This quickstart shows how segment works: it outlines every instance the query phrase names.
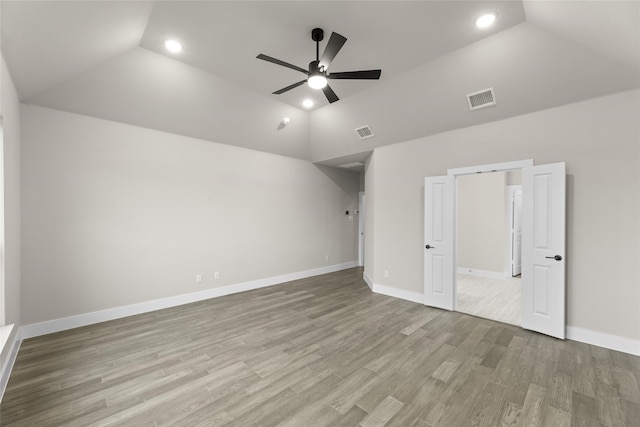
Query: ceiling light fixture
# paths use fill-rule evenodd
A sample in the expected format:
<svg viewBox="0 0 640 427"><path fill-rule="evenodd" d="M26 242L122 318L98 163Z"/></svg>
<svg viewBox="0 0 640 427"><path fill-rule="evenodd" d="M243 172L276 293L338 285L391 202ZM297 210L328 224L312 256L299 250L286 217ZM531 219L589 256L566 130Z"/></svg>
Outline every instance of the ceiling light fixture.
<svg viewBox="0 0 640 427"><path fill-rule="evenodd" d="M181 51L182 49L182 45L176 40L172 39L168 39L164 41L165 48L171 52L173 53L177 53Z"/></svg>
<svg viewBox="0 0 640 427"><path fill-rule="evenodd" d="M327 86L328 82L327 79L323 73L319 70L315 72L311 73L309 77L307 82L309 87L313 89L322 89Z"/></svg>
<svg viewBox="0 0 640 427"><path fill-rule="evenodd" d="M312 100L310 99L305 99L302 103L302 105L306 108L311 108L314 104Z"/></svg>
<svg viewBox="0 0 640 427"><path fill-rule="evenodd" d="M497 13L495 12L490 12L482 15L476 19L475 24L478 28L486 28L491 26L495 21L497 17Z"/></svg>

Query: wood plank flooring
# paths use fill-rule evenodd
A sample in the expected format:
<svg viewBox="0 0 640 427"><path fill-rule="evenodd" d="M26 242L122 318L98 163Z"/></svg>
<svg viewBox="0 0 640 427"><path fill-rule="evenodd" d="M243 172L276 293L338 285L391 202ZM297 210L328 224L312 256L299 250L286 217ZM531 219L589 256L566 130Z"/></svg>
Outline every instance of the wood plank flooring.
<svg viewBox="0 0 640 427"><path fill-rule="evenodd" d="M521 278L491 279L465 274L457 274L456 286L457 294L456 311L518 326L521 326Z"/></svg>
<svg viewBox="0 0 640 427"><path fill-rule="evenodd" d="M640 426L640 357L569 341L561 341L504 324L371 293L361 278L361 268L339 272L26 340L21 348L0 409L1 426L369 426Z"/></svg>

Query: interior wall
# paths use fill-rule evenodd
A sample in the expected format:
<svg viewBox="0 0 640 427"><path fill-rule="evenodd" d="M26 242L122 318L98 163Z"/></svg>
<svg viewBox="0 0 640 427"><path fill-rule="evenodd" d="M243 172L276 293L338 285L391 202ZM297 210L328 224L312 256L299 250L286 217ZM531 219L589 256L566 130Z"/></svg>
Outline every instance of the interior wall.
<svg viewBox="0 0 640 427"><path fill-rule="evenodd" d="M506 174L506 185L521 185L522 183L522 175L521 171L517 170L518 171L507 171Z"/></svg>
<svg viewBox="0 0 640 427"><path fill-rule="evenodd" d="M366 193L365 202L365 255L364 278L372 285L375 271L374 267L375 263L375 252L374 248L376 207L375 203L376 197L375 179L376 175L376 170L375 165L376 153L372 152L365 161L365 173L364 171Z"/></svg>
<svg viewBox="0 0 640 427"><path fill-rule="evenodd" d="M456 236L457 268L477 270L501 274L505 273L506 233L506 207L505 194L506 172L496 172L483 174L464 175L457 178L456 207L457 219Z"/></svg>
<svg viewBox="0 0 640 427"><path fill-rule="evenodd" d="M567 321L569 326L640 340L640 215L640 128L638 121L640 110L640 91L633 90L499 121L457 130L376 149L374 176L367 176L367 196L371 194L370 181L375 189L375 226L373 239L367 241L368 250L374 252L375 262L370 273L375 283L422 295L423 289L424 177L446 175L447 169L527 159L533 159L535 164L567 162ZM384 269L395 273L386 279L383 274Z"/></svg>
<svg viewBox="0 0 640 427"><path fill-rule="evenodd" d="M3 132L4 208L4 288L5 310L5 323L21 324L20 300L21 294L21 226L20 151L21 140L20 125L20 113L18 96L3 58L1 62L0 89L0 113L3 119Z"/></svg>
<svg viewBox="0 0 640 427"><path fill-rule="evenodd" d="M23 323L28 324L212 288L350 262L357 262L357 221L349 222L344 211L356 209L358 202L359 177L352 172L314 165L310 162L40 107L22 105L23 159ZM203 283L196 283L196 274L202 274ZM214 272L220 272L220 279L214 279Z"/></svg>

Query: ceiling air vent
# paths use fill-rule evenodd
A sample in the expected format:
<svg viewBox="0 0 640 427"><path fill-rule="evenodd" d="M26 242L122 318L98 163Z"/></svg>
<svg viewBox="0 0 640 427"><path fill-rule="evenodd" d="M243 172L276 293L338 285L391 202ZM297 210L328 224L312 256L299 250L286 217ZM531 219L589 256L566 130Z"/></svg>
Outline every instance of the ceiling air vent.
<svg viewBox="0 0 640 427"><path fill-rule="evenodd" d="M370 138L375 136L369 126L367 125L361 127L354 129L360 139L365 139Z"/></svg>
<svg viewBox="0 0 640 427"><path fill-rule="evenodd" d="M493 90L493 88L487 89L470 94L467 95L467 99L470 110L474 110L491 106L496 105L496 102Z"/></svg>

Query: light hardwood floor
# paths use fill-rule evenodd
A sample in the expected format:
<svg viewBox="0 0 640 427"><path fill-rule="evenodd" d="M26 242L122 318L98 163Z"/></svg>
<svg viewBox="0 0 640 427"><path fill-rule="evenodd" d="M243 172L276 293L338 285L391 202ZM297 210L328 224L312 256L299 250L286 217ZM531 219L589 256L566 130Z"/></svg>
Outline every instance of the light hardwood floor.
<svg viewBox="0 0 640 427"><path fill-rule="evenodd" d="M372 293L361 279L362 269L349 270L30 339L23 342L0 409L1 426L35 426L54 425L77 426L323 426L555 426L640 426L640 358L572 341L561 341L515 327L454 312L448 312Z"/></svg>
<svg viewBox="0 0 640 427"><path fill-rule="evenodd" d="M521 325L521 279L512 277L504 279L489 279L466 274L458 274L456 282L457 297L456 310L460 312L519 326Z"/></svg>

